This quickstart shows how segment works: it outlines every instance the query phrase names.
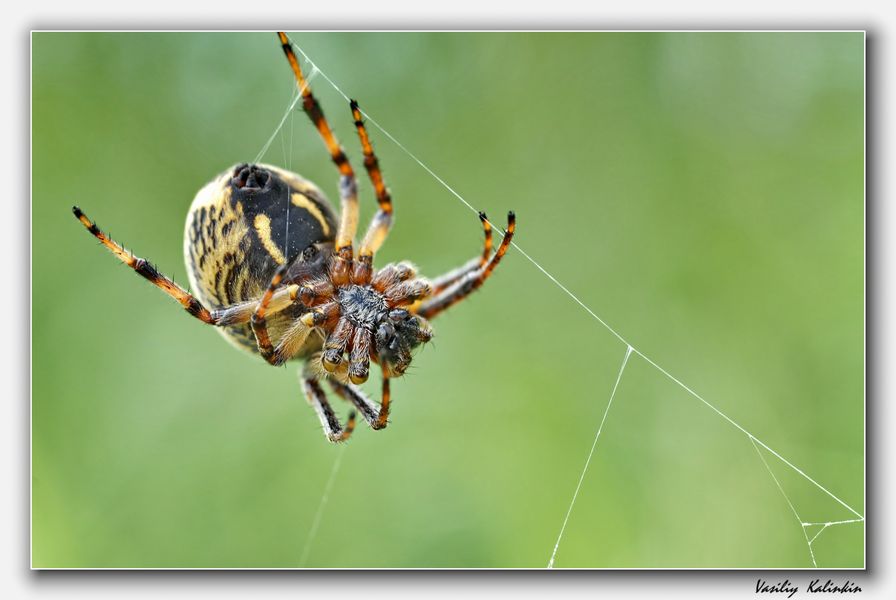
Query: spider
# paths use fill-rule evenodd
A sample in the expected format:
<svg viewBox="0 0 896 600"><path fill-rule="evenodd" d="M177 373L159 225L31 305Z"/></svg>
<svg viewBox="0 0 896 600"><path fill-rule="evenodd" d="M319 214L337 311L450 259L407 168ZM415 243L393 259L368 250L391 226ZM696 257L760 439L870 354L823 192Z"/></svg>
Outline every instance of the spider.
<svg viewBox="0 0 896 600"><path fill-rule="evenodd" d="M356 410L351 410L342 426L320 382L326 381L336 395L353 405L373 430L386 428L390 412L390 379L402 376L412 361L412 352L434 336L428 322L475 291L490 277L509 247L515 231L515 213L508 212L506 233L493 255L492 228L484 212L478 214L484 231L484 251L461 266L430 281L418 275L415 266L405 261L373 269L373 258L386 239L393 222L393 202L384 180L357 102L349 102L363 154L364 164L379 204L356 254L352 243L358 227L359 205L354 171L309 86L286 33L277 33L302 98L303 108L320 135L339 174L340 213L338 221L320 188L299 175L268 164L239 164L220 174L198 192L187 214L184 242L185 261L193 295L159 272L150 262L135 256L97 227L77 206L72 208L77 219L116 257L181 304L190 315L217 328L228 341L260 356L275 367L289 360L305 360L300 376L304 392L319 418L326 436L332 443L348 440L356 425ZM378 407L357 387L368 379L371 361L382 370L381 402Z"/></svg>

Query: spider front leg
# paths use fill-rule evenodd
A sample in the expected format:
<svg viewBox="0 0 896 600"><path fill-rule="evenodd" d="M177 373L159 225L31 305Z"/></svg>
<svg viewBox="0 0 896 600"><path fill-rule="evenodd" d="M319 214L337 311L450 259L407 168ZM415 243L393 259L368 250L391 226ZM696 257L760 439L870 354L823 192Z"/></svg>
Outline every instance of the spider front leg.
<svg viewBox="0 0 896 600"><path fill-rule="evenodd" d="M353 258L352 241L357 229L359 210L357 187L353 170L343 150L324 115L319 103L312 93L309 83L305 78L298 60L288 36L283 32L277 32L283 50L295 77L297 87L302 97L303 108L316 128L340 174L339 190L341 203L341 216L335 244L336 255L343 261L344 277L348 278L348 267Z"/></svg>
<svg viewBox="0 0 896 600"><path fill-rule="evenodd" d="M375 191L379 207L377 212L372 219L360 246L358 263L353 274L353 278L356 283L365 284L369 283L372 273L373 256L383 244L391 228L393 220L393 205L391 196L385 184L377 157L374 152L357 102L351 99L350 107L362 148L364 159L364 165Z"/></svg>
<svg viewBox="0 0 896 600"><path fill-rule="evenodd" d="M457 274L455 279L440 291L427 299L414 312L429 321L448 308L464 299L480 287L490 277L509 247L515 231L515 215L511 210L508 214L508 225L503 240L491 260L475 269L463 272L470 264L435 280L451 279ZM486 234L486 250L490 250L490 241L491 231L484 213L480 213L480 218L485 228Z"/></svg>

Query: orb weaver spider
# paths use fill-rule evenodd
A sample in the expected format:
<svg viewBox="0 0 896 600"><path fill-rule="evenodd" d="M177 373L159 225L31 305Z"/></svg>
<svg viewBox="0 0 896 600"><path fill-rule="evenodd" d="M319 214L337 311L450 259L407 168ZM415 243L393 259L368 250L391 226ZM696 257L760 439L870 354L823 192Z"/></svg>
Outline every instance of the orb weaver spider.
<svg viewBox="0 0 896 600"><path fill-rule="evenodd" d="M515 231L515 215L509 211L506 233L493 255L492 228L484 213L479 214L485 237L483 252L465 264L430 281L418 276L415 266L405 261L373 269L373 258L386 239L393 223L393 204L356 101L349 104L361 145L365 167L379 204L356 254L352 243L358 227L359 203L354 170L313 95L286 33L278 32L279 40L295 78L304 110L317 130L339 172L340 213L338 221L323 193L311 182L294 173L267 164L240 164L225 171L199 190L187 214L184 244L185 260L193 295L159 272L154 265L134 255L99 229L77 206L72 208L77 219L115 256L181 304L190 315L217 328L232 343L259 355L274 367L293 359L306 361L300 375L305 395L318 415L327 438L334 443L347 440L355 429L356 411L351 410L343 427L319 382L326 380L336 395L352 404L374 431L386 427L390 411L390 379L402 376L412 361L412 351L433 338L429 321L474 292L489 278L508 249ZM382 398L378 407L357 386L368 379L371 360L382 370Z"/></svg>

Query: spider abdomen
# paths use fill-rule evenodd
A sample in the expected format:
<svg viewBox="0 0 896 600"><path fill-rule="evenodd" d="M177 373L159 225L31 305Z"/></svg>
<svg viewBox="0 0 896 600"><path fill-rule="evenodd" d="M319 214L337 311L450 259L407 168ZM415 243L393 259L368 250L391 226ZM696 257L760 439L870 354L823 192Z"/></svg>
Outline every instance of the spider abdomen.
<svg viewBox="0 0 896 600"><path fill-rule="evenodd" d="M185 262L191 286L197 298L210 308L220 308L257 299L263 294L278 267L289 264L300 270L304 258L312 258L329 253L338 225L328 201L319 188L298 175L273 166L241 164L229 169L215 178L198 192L187 215L184 240ZM255 337L248 323L219 328L225 338L242 348L258 353ZM276 340L300 315L297 307L272 315L268 324L272 338ZM306 272L327 261L316 260L304 267Z"/></svg>

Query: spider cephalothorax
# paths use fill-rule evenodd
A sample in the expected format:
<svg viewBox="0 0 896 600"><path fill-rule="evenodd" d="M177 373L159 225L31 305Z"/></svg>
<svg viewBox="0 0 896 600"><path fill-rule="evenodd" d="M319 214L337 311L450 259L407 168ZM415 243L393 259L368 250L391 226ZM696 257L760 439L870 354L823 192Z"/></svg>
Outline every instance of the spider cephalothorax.
<svg viewBox="0 0 896 600"><path fill-rule="evenodd" d="M408 311L409 307L430 294L431 286L428 281L417 277L414 269L409 263L389 264L369 277L355 278L339 284L338 258L334 258L325 282L305 288L307 305L315 307L302 318L306 325L321 328L326 334L321 360L322 368L342 381L346 379L358 385L368 379L370 361L377 363L383 368L384 377L396 377L403 374L411 362L411 352L421 344L429 341L432 337L431 327L425 319Z"/></svg>
<svg viewBox="0 0 896 600"><path fill-rule="evenodd" d="M320 188L297 174L270 165L242 163L223 172L200 190L188 211L184 243L185 258L193 295L166 277L147 261L136 257L106 235L75 206L73 211L82 224L123 262L178 301L190 315L216 327L231 343L257 354L274 366L290 360L305 360L301 375L305 395L318 414L328 440L345 441L354 429L355 411L342 427L319 382L326 380L337 395L352 404L374 430L386 427L390 406L390 379L402 376L412 361L412 351L433 337L429 321L480 287L491 274L509 247L515 228L514 213L508 213L508 227L498 249L492 254L492 229L484 214L479 213L485 236L484 251L460 267L430 281L419 277L410 262L399 262L374 270L374 257L389 233L393 220L393 206L357 104L352 100L350 107L361 145L365 164L379 207L355 253L359 206L354 172L304 77L286 34L277 34L296 79L304 109L318 131L339 173L340 214L338 220ZM356 386L368 379L372 362L382 369L382 398L378 407Z"/></svg>

